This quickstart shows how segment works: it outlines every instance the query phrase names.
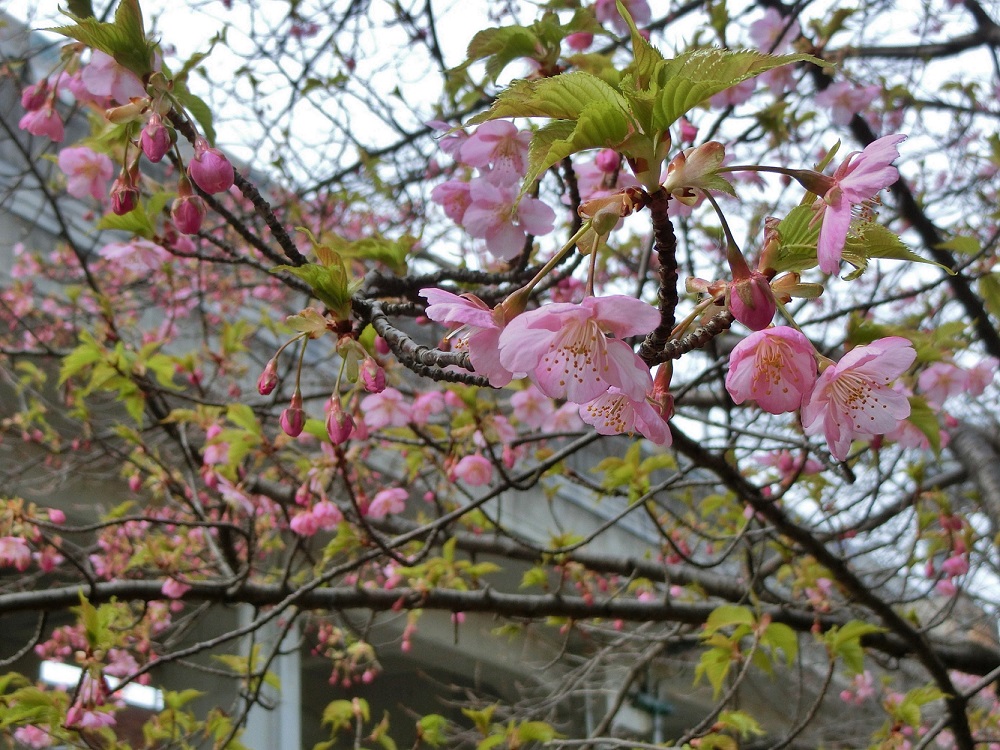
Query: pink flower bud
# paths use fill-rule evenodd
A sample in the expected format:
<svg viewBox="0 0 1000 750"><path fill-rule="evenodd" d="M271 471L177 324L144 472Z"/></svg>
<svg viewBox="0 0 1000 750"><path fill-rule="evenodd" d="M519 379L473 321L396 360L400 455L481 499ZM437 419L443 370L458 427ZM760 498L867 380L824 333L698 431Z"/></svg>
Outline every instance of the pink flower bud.
<svg viewBox="0 0 1000 750"><path fill-rule="evenodd" d="M19 128L37 136L45 136L56 142L62 141L65 134L63 123L50 104L38 110L30 111L23 115L18 124Z"/></svg>
<svg viewBox="0 0 1000 750"><path fill-rule="evenodd" d="M272 358L266 365L259 378L257 384L257 388L260 395L265 396L273 392L278 383L277 366L276 358Z"/></svg>
<svg viewBox="0 0 1000 750"><path fill-rule="evenodd" d="M279 422L282 429L285 433L291 437L297 437L303 432L305 421L305 415L302 405L302 399L300 391L296 390L291 399L290 406L282 412Z"/></svg>
<svg viewBox="0 0 1000 750"><path fill-rule="evenodd" d="M123 170L120 175L113 184L111 190L111 199L113 212L118 215L123 215L132 211L137 206L139 195L139 191L135 183L133 175Z"/></svg>
<svg viewBox="0 0 1000 750"><path fill-rule="evenodd" d="M191 179L204 191L211 194L228 190L234 183L234 170L232 165L226 157L218 149L210 147L204 138L197 138L195 144L195 151L194 156L188 165L188 173Z"/></svg>
<svg viewBox="0 0 1000 750"><path fill-rule="evenodd" d="M48 511L49 522L56 524L60 524L65 523L66 519L65 513L61 510L53 508L49 508Z"/></svg>
<svg viewBox="0 0 1000 750"><path fill-rule="evenodd" d="M771 322L777 309L768 279L758 271L752 271L748 279L737 279L730 283L729 303L730 311L734 318L751 330L758 331L765 329Z"/></svg>
<svg viewBox="0 0 1000 750"><path fill-rule="evenodd" d="M593 33L587 32L576 32L566 36L565 41L568 47L573 50L579 52L583 52L592 45L594 37Z"/></svg>
<svg viewBox="0 0 1000 750"><path fill-rule="evenodd" d="M366 357L361 367L361 375L366 390L370 393L380 393L385 390L386 386L385 372L372 357Z"/></svg>
<svg viewBox="0 0 1000 750"><path fill-rule="evenodd" d="M691 123L687 119L682 117L680 120L680 139L681 143L693 143L697 136L698 132L698 128Z"/></svg>
<svg viewBox="0 0 1000 750"><path fill-rule="evenodd" d="M150 161L156 163L160 162L170 147L170 135L168 130L162 123L162 119L159 114L153 113L147 122L140 135L140 146L143 152Z"/></svg>
<svg viewBox="0 0 1000 750"><path fill-rule="evenodd" d="M327 415L326 424L327 431L331 441L335 445L341 445L349 439L355 427L355 423L352 417L342 409L339 399L333 399L331 403L331 407Z"/></svg>
<svg viewBox="0 0 1000 750"><path fill-rule="evenodd" d="M376 336L374 343L375 351L379 354L384 356L390 354L391 350L387 341L381 336Z"/></svg>
<svg viewBox="0 0 1000 750"><path fill-rule="evenodd" d="M49 93L48 82L44 80L38 83L27 86L23 91L21 97L21 104L25 111L29 112L41 109L45 103Z"/></svg>
<svg viewBox="0 0 1000 750"><path fill-rule="evenodd" d="M619 153L613 149L604 149L599 152L595 158L595 164L601 172L608 174L615 174L619 171L621 164L621 157Z"/></svg>
<svg viewBox="0 0 1000 750"><path fill-rule="evenodd" d="M194 195L177 197L174 202L171 209L171 216L178 231L183 234L192 235L197 234L201 227L202 222L207 212L204 202L200 197Z"/></svg>

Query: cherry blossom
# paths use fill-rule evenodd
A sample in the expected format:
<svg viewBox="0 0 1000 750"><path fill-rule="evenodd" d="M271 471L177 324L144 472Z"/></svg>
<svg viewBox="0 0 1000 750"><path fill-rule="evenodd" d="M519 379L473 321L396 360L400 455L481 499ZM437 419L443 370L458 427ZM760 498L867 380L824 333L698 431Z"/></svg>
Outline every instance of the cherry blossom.
<svg viewBox="0 0 1000 750"><path fill-rule="evenodd" d="M952 363L944 362L934 362L920 373L917 382L918 388L930 402L939 406L944 404L946 400L965 391L968 386L968 373Z"/></svg>
<svg viewBox="0 0 1000 750"><path fill-rule="evenodd" d="M470 192L471 203L464 213L463 224L470 236L486 240L487 250L500 260L511 261L523 251L527 233L538 236L550 233L554 227L555 214L551 207L538 199L525 196L517 203L519 191L519 182L507 180L504 172L493 172L470 182Z"/></svg>
<svg viewBox="0 0 1000 750"><path fill-rule="evenodd" d="M528 149L531 138L531 131L518 129L512 122L504 120L494 120L483 124L460 146L458 158L462 163L479 168L492 167L493 170L508 172L511 176L518 178L526 173L528 164Z"/></svg>
<svg viewBox="0 0 1000 750"><path fill-rule="evenodd" d="M446 325L459 325L457 332L450 337L455 348L467 349L471 363L476 373L486 376L493 387L503 387L512 381L514 375L501 364L499 356L499 340L502 328L497 319L500 315L472 294L458 296L448 291L432 288L424 288L418 293L430 303L425 311L428 318Z"/></svg>
<svg viewBox="0 0 1000 750"><path fill-rule="evenodd" d="M105 154L96 152L85 146L64 148L60 151L57 161L59 167L67 176L67 192L74 197L82 199L89 195L100 202L107 193L107 184L114 174L114 167L109 157Z"/></svg>
<svg viewBox="0 0 1000 750"><path fill-rule="evenodd" d="M17 742L32 748L39 749L49 747L54 744L55 739L50 733L35 725L28 725L15 730L13 734L14 738Z"/></svg>
<svg viewBox="0 0 1000 750"><path fill-rule="evenodd" d="M751 78L729 87L714 95L709 100L710 106L717 109L736 106L749 100L753 94L757 84L756 78Z"/></svg>
<svg viewBox="0 0 1000 750"><path fill-rule="evenodd" d="M499 338L501 365L513 372L525 372L543 393L553 398L563 398L581 405L593 400L614 386L633 399L641 399L651 390L652 380L648 369L623 338L648 333L659 323L659 311L644 302L623 294L603 297L586 297L581 304L555 303L521 314L508 323Z"/></svg>
<svg viewBox="0 0 1000 750"><path fill-rule="evenodd" d="M725 382L726 388L737 405L752 399L764 410L773 414L789 413L799 408L810 393L816 380L815 350L810 342L801 332L789 327L776 327L753 333L736 345L730 355L728 371Z"/></svg>
<svg viewBox="0 0 1000 750"><path fill-rule="evenodd" d="M916 358L916 353L911 343L903 337L888 337L851 350L837 364L829 366L820 376L807 403L802 408L802 423L806 434L813 435L823 432L831 453L838 460L846 460L852 440L884 434L891 431L911 413L908 398L892 388L892 382L907 370Z"/></svg>
<svg viewBox="0 0 1000 750"><path fill-rule="evenodd" d="M750 24L748 31L750 38L758 48L767 53L774 54L781 54L788 50L792 42L800 35L800 28L798 22L783 15L776 8L766 8L763 17Z"/></svg>
<svg viewBox="0 0 1000 750"><path fill-rule="evenodd" d="M531 429L540 429L555 412L555 407L552 400L533 385L529 385L528 387L512 395L510 399L514 417L520 422Z"/></svg>
<svg viewBox="0 0 1000 750"><path fill-rule="evenodd" d="M136 75L116 62L114 58L103 52L94 50L89 64L82 69L81 78L88 91L96 97L108 98L120 104L126 104L133 98L142 98L146 96L145 87Z"/></svg>
<svg viewBox="0 0 1000 750"><path fill-rule="evenodd" d="M390 514L397 514L403 511L405 507L405 503L408 497L408 491L402 488L391 488L380 491L376 494L365 511L365 516L374 519L380 519L385 517Z"/></svg>
<svg viewBox="0 0 1000 750"><path fill-rule="evenodd" d="M654 443L666 447L672 444L672 437L667 423L645 397L637 399L631 398L616 387L612 387L589 403L580 406L579 413L584 422L595 427L598 433L606 435L629 434L640 433Z"/></svg>
<svg viewBox="0 0 1000 750"><path fill-rule="evenodd" d="M181 582L173 578L167 578L164 582L161 588L163 595L169 598L176 599L180 598L188 591L192 588L192 586Z"/></svg>
<svg viewBox="0 0 1000 750"><path fill-rule="evenodd" d="M19 128L37 136L45 136L56 143L62 141L65 135L65 131L63 123L50 104L40 109L27 112L21 117L18 124Z"/></svg>
<svg viewBox="0 0 1000 750"><path fill-rule="evenodd" d="M396 427L405 426L410 420L410 409L402 393L394 388L388 387L380 393L368 395L361 402L360 407L364 422L370 429L375 430L387 427Z"/></svg>
<svg viewBox="0 0 1000 750"><path fill-rule="evenodd" d="M881 93L881 88L876 85L858 87L849 82L843 81L832 84L815 96L815 101L817 105L830 108L830 116L833 123L840 126L847 126L853 116L867 108Z"/></svg>
<svg viewBox="0 0 1000 750"><path fill-rule="evenodd" d="M488 459L479 454L471 454L460 459L451 470L451 474L455 479L460 479L470 486L483 486L489 484L493 475L493 465Z"/></svg>
<svg viewBox="0 0 1000 750"><path fill-rule="evenodd" d="M5 537L0 537L0 567L13 567L20 571L26 570L31 561L31 552L25 539L18 537L7 536Z"/></svg>
<svg viewBox="0 0 1000 750"><path fill-rule="evenodd" d="M815 203L816 220L822 220L817 249L820 268L823 272L832 274L837 272L853 213L853 207L874 199L878 192L894 183L899 177L898 171L890 163L900 156L897 147L907 136L900 134L882 137L868 145L863 151L850 154L830 178L823 179L824 192Z"/></svg>
<svg viewBox="0 0 1000 750"><path fill-rule="evenodd" d="M431 193L431 198L434 202L443 207L446 215L457 224L462 225L466 211L472 202L470 195L470 183L464 180L452 179L436 186Z"/></svg>

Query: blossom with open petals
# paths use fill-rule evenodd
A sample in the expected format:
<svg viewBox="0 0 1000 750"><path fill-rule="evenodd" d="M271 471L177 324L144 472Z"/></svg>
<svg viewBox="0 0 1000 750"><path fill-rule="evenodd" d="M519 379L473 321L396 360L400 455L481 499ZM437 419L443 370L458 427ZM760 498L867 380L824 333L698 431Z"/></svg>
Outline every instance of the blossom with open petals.
<svg viewBox="0 0 1000 750"><path fill-rule="evenodd" d="M817 250L820 270L831 274L837 272L853 214L853 207L871 200L883 189L893 184L898 178L898 170L890 164L899 156L897 145L907 137L901 134L882 137L871 143L861 152L854 152L837 168L825 193L816 201L817 219L822 218Z"/></svg>
<svg viewBox="0 0 1000 750"><path fill-rule="evenodd" d="M754 332L736 345L731 353L725 386L735 403L740 404L747 400L753 400L764 410L773 414L788 413L799 408L810 393L816 380L815 352L813 346L803 334L795 329L783 326Z"/></svg>
<svg viewBox="0 0 1000 750"><path fill-rule="evenodd" d="M470 182L469 195L471 203L465 211L462 220L464 227L471 237L485 239L487 250L498 259L509 261L514 259L522 252L527 234L544 235L552 231L555 218L554 210L539 199L526 196L517 202L520 189L519 181L509 179L510 173L502 170L489 173Z"/></svg>
<svg viewBox="0 0 1000 750"><path fill-rule="evenodd" d="M892 383L910 367L916 358L916 353L911 343L903 337L888 337L851 350L835 365L829 366L820 376L807 403L802 408L802 423L806 433L812 435L822 432L826 438L831 454L840 461L846 459L852 440L858 437L865 438L890 432L910 415L910 405L906 396L892 388Z"/></svg>
<svg viewBox="0 0 1000 750"><path fill-rule="evenodd" d="M402 488L391 488L380 491L376 494L365 511L365 516L372 519L380 519L385 517L390 514L398 514L404 510L406 501L408 498L408 491Z"/></svg>
<svg viewBox="0 0 1000 750"><path fill-rule="evenodd" d="M598 433L605 435L632 434L638 432L655 444L667 447L672 444L672 436L667 422L645 397L634 399L623 393L618 388L612 387L605 393L590 402L580 407L580 415L584 422L595 427Z"/></svg>
<svg viewBox="0 0 1000 750"><path fill-rule="evenodd" d="M464 164L479 168L491 167L496 170L506 171L519 178L526 174L528 163L528 150L532 135L530 130L519 130L512 122L505 120L495 120L482 124L460 147L458 159Z"/></svg>
<svg viewBox="0 0 1000 750"><path fill-rule="evenodd" d="M467 349L471 363L476 373L488 378L491 385L498 388L507 385L513 378L513 373L502 365L499 358L499 340L502 328L493 309L472 294L458 295L435 288L424 288L418 293L430 303L425 311L428 318L442 324L459 326L450 338L454 347L460 349Z"/></svg>
<svg viewBox="0 0 1000 750"><path fill-rule="evenodd" d="M85 146L79 146L61 149L57 161L59 167L67 176L67 192L74 197L82 199L89 195L98 201L102 201L107 191L107 185L114 175L114 167L110 158L105 154L96 152Z"/></svg>
<svg viewBox="0 0 1000 750"><path fill-rule="evenodd" d="M525 372L543 393L553 398L564 398L578 404L590 402L614 386L633 399L642 399L651 390L652 380L648 368L623 339L648 333L659 323L659 311L644 302L624 295L611 295L604 297L587 297L580 304L555 303L521 314L508 323L499 337L500 363L511 372Z"/></svg>

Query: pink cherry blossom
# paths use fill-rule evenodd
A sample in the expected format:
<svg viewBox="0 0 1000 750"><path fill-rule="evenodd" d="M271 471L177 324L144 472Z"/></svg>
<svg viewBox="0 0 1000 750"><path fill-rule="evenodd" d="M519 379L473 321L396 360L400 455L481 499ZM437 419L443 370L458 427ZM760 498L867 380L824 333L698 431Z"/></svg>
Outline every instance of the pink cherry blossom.
<svg viewBox="0 0 1000 750"><path fill-rule="evenodd" d="M509 384L515 375L501 364L499 356L499 340L502 328L493 309L473 295L456 295L448 291L432 288L424 288L418 293L430 303L426 309L427 318L443 324L460 326L450 339L456 349L466 349L475 372L487 378L492 386L498 388Z"/></svg>
<svg viewBox="0 0 1000 750"><path fill-rule="evenodd" d="M919 376L917 382L918 388L931 403L939 406L944 404L947 399L964 392L968 386L968 373L955 365L947 362L935 362L928 366Z"/></svg>
<svg viewBox="0 0 1000 750"><path fill-rule="evenodd" d="M36 136L45 136L56 143L63 140L65 132L63 123L50 104L40 109L31 111L24 114L19 121L18 127Z"/></svg>
<svg viewBox="0 0 1000 750"><path fill-rule="evenodd" d="M90 93L96 97L107 97L120 104L127 104L133 97L142 98L146 96L145 87L136 75L119 64L109 55L95 49L92 53L91 62L82 70L81 77L84 84Z"/></svg>
<svg viewBox="0 0 1000 750"><path fill-rule="evenodd" d="M802 408L802 423L806 434L813 435L823 432L832 455L839 460L846 460L852 439L871 437L889 432L910 415L910 406L907 397L892 388L893 381L907 370L916 358L916 353L910 341L901 337L888 337L851 350L835 365L829 366L820 376L807 403Z"/></svg>
<svg viewBox="0 0 1000 750"><path fill-rule="evenodd" d="M652 380L648 368L623 339L648 333L659 323L659 311L644 302L622 294L603 297L586 297L581 304L554 303L521 314L508 323L499 338L501 365L513 372L525 372L543 393L553 398L563 398L578 404L588 403L615 386L632 399L642 399L652 389Z"/></svg>
<svg viewBox="0 0 1000 750"><path fill-rule="evenodd" d="M719 109L736 106L749 100L753 94L757 84L756 79L751 78L729 87L714 95L709 100L710 106L714 108Z"/></svg>
<svg viewBox="0 0 1000 750"><path fill-rule="evenodd" d="M320 529L327 530L331 530L340 524L344 519L343 513L335 504L328 500L323 500L316 503L312 510L312 515Z"/></svg>
<svg viewBox="0 0 1000 750"><path fill-rule="evenodd" d="M488 459L479 454L471 454L460 459L452 469L451 473L454 478L460 479L470 486L483 486L489 484L493 475L493 465Z"/></svg>
<svg viewBox="0 0 1000 750"><path fill-rule="evenodd" d="M736 345L730 355L725 387L736 404L749 400L756 401L760 408L772 414L791 412L799 408L810 393L816 380L815 350L810 342L801 332L789 327L776 327L753 333Z"/></svg>
<svg viewBox="0 0 1000 750"><path fill-rule="evenodd" d="M794 19L790 20L774 8L767 8L763 17L750 24L749 29L750 38L758 48L764 52L774 54L781 54L785 52L799 35L800 29L798 22Z"/></svg>
<svg viewBox="0 0 1000 750"><path fill-rule="evenodd" d="M598 433L606 435L631 434L638 432L655 444L666 447L672 444L672 436L667 423L645 397L637 399L631 398L616 387L612 387L589 403L580 406L580 415L584 422L595 427Z"/></svg>
<svg viewBox="0 0 1000 750"><path fill-rule="evenodd" d="M472 202L470 195L470 183L464 180L452 179L436 186L431 193L432 201L443 207L446 215L457 224L462 225L466 211Z"/></svg>
<svg viewBox="0 0 1000 750"><path fill-rule="evenodd" d="M411 418L413 422L419 425L425 424L429 421L431 416L435 415L443 411L445 407L445 400L443 394L439 391L431 391L426 393L422 393L416 396L413 401L411 411Z"/></svg>
<svg viewBox="0 0 1000 750"><path fill-rule="evenodd" d="M555 218L554 210L539 199L525 196L515 205L520 188L519 182L507 179L504 172L492 172L470 182L470 197L472 202L463 215L463 225L470 236L486 240L487 250L499 259L509 261L520 255L523 250L527 234L544 235L552 231Z"/></svg>
<svg viewBox="0 0 1000 750"><path fill-rule="evenodd" d="M292 518L289 525L291 531L300 536L308 537L316 534L319 529L319 522L315 515L310 511L302 511Z"/></svg>
<svg viewBox="0 0 1000 750"><path fill-rule="evenodd" d="M514 417L520 422L531 429L540 429L556 410L552 400L533 385L529 385L526 389L519 391L511 396L510 400Z"/></svg>
<svg viewBox="0 0 1000 750"><path fill-rule="evenodd" d="M528 150L531 139L531 131L518 129L512 122L505 120L495 120L482 124L460 147L458 159L466 165L481 168L490 167L494 170L504 171L517 178L521 177L526 173L528 164Z"/></svg>
<svg viewBox="0 0 1000 750"><path fill-rule="evenodd" d="M564 40L569 48L577 52L582 52L586 50L593 44L594 36L592 32L575 32L566 36Z"/></svg>
<svg viewBox="0 0 1000 750"><path fill-rule="evenodd" d="M897 147L907 136L900 134L882 137L871 143L861 152L854 152L839 166L830 180L830 185L814 206L817 212L815 220L822 220L817 249L820 268L823 272L832 274L837 272L853 213L853 207L871 200L883 189L893 184L899 177L898 171L890 163L900 156Z"/></svg>
<svg viewBox="0 0 1000 750"><path fill-rule="evenodd" d="M395 388L387 387L383 392L366 396L360 403L360 409L365 423L370 429L375 430L387 427L398 427L405 426L410 420L410 409L403 394Z"/></svg>
<svg viewBox="0 0 1000 750"><path fill-rule="evenodd" d="M972 396L980 396L993 381L1000 363L996 358L992 357L986 357L967 371L967 392Z"/></svg>
<svg viewBox="0 0 1000 750"><path fill-rule="evenodd" d="M963 575L969 571L969 564L966 555L962 554L955 554L945 560L941 564L941 570L949 578Z"/></svg>
<svg viewBox="0 0 1000 750"><path fill-rule="evenodd" d="M580 416L578 404L567 402L561 406L543 423L542 428L545 432L562 433L571 433L576 432L582 429L584 423Z"/></svg>
<svg viewBox="0 0 1000 750"><path fill-rule="evenodd" d="M406 501L408 497L408 491L402 488L390 488L377 493L368 506L365 512L366 517L374 519L380 519L385 517L390 514L396 514L400 513L404 510Z"/></svg>
<svg viewBox="0 0 1000 750"><path fill-rule="evenodd" d="M447 154L457 159L462 145L469 137L465 131L461 130L453 130L452 126L446 122L438 120L433 120L425 123L430 128L444 134L438 139L438 146Z"/></svg>
<svg viewBox="0 0 1000 750"><path fill-rule="evenodd" d="M129 241L110 243L101 248L97 254L109 261L134 271L144 273L157 270L171 257L162 247L148 240L141 238L136 238Z"/></svg>
<svg viewBox="0 0 1000 750"><path fill-rule="evenodd" d="M618 11L616 5L616 0L596 0L594 7L595 15L598 21L605 25L610 25L614 30L623 35L629 34L629 28L625 20ZM637 28L649 24L651 20L651 10L646 0L622 0L623 5L631 16Z"/></svg>
<svg viewBox="0 0 1000 750"><path fill-rule="evenodd" d="M815 96L814 100L817 105L830 108L830 116L833 123L840 126L845 126L849 124L852 117L867 108L881 93L881 88L876 85L858 87L846 80L832 84Z"/></svg>
<svg viewBox="0 0 1000 750"><path fill-rule="evenodd" d="M38 750L48 747L54 744L55 738L48 732L35 725L29 725L16 729L13 734L15 740L19 743Z"/></svg>
<svg viewBox="0 0 1000 750"><path fill-rule="evenodd" d="M31 561L31 552L25 539L18 537L7 536L5 537L0 537L0 567L13 567L20 571L26 570Z"/></svg>
<svg viewBox="0 0 1000 750"><path fill-rule="evenodd" d="M107 183L114 175L114 167L110 158L105 154L96 152L85 146L64 148L60 151L57 161L59 167L67 176L67 192L74 197L82 199L88 195L99 201L103 200L107 192Z"/></svg>
<svg viewBox="0 0 1000 750"><path fill-rule="evenodd" d="M167 578L164 582L161 588L162 594L169 598L176 599L180 598L193 587L181 582L173 578Z"/></svg>

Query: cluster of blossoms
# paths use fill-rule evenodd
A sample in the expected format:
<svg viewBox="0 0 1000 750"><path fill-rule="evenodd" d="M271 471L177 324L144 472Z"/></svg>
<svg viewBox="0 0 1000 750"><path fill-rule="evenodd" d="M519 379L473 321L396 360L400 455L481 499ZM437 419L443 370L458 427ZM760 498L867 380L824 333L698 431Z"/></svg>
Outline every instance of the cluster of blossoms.
<svg viewBox="0 0 1000 750"><path fill-rule="evenodd" d="M509 321L502 305L494 310L472 295L459 296L443 290L430 288L420 291L429 304L425 313L430 319L460 329L452 340L458 347L467 349L474 369L497 388L525 375L544 396L578 405L580 417L603 434L640 433L656 443L669 446L671 437L662 413L651 402L655 388L649 370L625 339L649 333L659 322L659 311L638 299L622 295L584 298L580 303L554 303L515 315Z"/></svg>
<svg viewBox="0 0 1000 750"><path fill-rule="evenodd" d="M473 135L445 137L441 142L441 147L461 165L475 170L479 173L464 179L453 178L435 187L431 198L443 207L448 217L464 228L470 236L486 240L487 251L500 260L511 261L523 252L527 235L545 235L553 230L555 212L541 200L526 196L518 202L521 180L528 167L528 148L531 137L530 131L520 131L510 122L498 120L481 125ZM444 123L432 123L437 127L448 129Z"/></svg>
<svg viewBox="0 0 1000 750"><path fill-rule="evenodd" d="M55 106L60 91L68 91L79 102L103 111L111 123L141 126L137 136L129 138L120 172L108 190L107 184L114 174L114 165L108 156L83 145L64 148L56 160L67 179L67 193L81 199L89 197L100 202L109 196L111 210L118 215L128 214L136 207L140 193L139 155L144 155L151 163L159 163L173 145L176 135L163 119L173 103L168 94L169 86L160 73L154 73L157 83L148 86L134 74L103 52L93 51L89 62L72 74L62 71L51 78L26 87L22 94L21 103L26 112L19 122L21 128L35 135L47 137L56 142L64 140L65 130ZM199 137L194 143L194 153L188 165L187 175L180 177L177 196L171 208L171 217L178 233L197 234L206 213L205 203L192 191L191 180L206 193L224 192L232 186L235 175L232 165L223 154Z"/></svg>

